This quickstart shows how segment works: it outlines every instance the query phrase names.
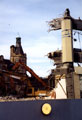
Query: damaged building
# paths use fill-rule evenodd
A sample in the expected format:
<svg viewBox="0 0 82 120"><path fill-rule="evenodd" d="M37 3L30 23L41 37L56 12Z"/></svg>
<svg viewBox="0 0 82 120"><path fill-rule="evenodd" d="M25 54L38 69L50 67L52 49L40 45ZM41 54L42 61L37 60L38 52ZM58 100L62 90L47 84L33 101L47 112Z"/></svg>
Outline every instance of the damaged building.
<svg viewBox="0 0 82 120"><path fill-rule="evenodd" d="M47 78L40 78L31 68L27 66L27 56L24 52L21 44L21 39L22 38L18 37L16 39L16 45L14 45L10 46L10 60L4 59L4 57L2 54L0 57L0 96L11 95L19 96L19 97L36 96L40 94L41 94L41 93L46 95L46 93L54 87L54 79L51 79L49 75ZM28 76L27 74L27 70L31 75L32 76Z"/></svg>

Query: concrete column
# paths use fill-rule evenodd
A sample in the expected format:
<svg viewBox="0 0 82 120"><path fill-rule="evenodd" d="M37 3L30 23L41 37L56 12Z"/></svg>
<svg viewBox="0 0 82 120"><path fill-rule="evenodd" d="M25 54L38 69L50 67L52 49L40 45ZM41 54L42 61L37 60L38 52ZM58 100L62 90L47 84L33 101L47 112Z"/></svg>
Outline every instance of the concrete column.
<svg viewBox="0 0 82 120"><path fill-rule="evenodd" d="M73 47L72 34L72 22L70 17L66 18L63 18L61 23L62 33L62 62L64 63L69 62L73 62Z"/></svg>
<svg viewBox="0 0 82 120"><path fill-rule="evenodd" d="M74 87L75 95L75 99L80 99L80 85L79 74L75 74L74 72Z"/></svg>

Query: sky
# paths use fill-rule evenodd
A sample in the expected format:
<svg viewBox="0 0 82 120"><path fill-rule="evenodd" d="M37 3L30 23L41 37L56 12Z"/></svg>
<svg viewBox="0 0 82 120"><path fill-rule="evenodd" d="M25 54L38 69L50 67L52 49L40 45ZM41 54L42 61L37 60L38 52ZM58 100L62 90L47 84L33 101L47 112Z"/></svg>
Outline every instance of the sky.
<svg viewBox="0 0 82 120"><path fill-rule="evenodd" d="M82 0L0 0L0 55L4 55L5 60L6 59L10 59L10 46L16 44L16 37L21 37L22 46L24 51L27 55L27 65L31 68L40 76L45 77L50 74L51 69L54 68L53 64L55 63L46 57L47 53L51 52L57 49L61 49L61 30L56 31L48 32L49 27L47 21L49 21L55 18L57 18L62 17L66 8L69 8L71 13L71 16L75 18L76 18L80 17L82 20ZM79 46L79 43L74 43L77 45ZM78 40L77 36L76 37Z"/></svg>

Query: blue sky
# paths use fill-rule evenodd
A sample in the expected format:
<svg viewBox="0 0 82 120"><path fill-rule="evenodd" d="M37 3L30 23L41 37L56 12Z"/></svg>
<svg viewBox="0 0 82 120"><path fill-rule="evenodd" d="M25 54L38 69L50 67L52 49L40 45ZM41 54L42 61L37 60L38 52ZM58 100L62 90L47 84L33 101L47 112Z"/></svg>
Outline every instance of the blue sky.
<svg viewBox="0 0 82 120"><path fill-rule="evenodd" d="M15 45L16 40L15 40L17 36L20 36L22 39L22 44L24 51L27 55L27 64L40 76L47 76L49 73L51 68L53 68L53 62L51 61L45 56L48 52L53 51L57 49L61 49L61 32L60 30L58 31L48 33L47 30L48 32L49 27L46 21L49 21L53 19L53 18L62 17L66 8L69 8L72 16L75 18L76 18L80 17L82 20L82 0L0 0L0 55L5 55L3 56L7 59L10 59L10 47L11 45Z"/></svg>

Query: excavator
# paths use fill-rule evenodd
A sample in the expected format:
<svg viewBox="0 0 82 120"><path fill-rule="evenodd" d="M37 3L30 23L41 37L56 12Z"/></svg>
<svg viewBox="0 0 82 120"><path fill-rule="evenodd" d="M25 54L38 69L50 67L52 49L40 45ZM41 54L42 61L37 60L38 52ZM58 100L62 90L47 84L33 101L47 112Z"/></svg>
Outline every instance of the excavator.
<svg viewBox="0 0 82 120"><path fill-rule="evenodd" d="M1 83L3 83L3 84L2 88L4 89L4 94L2 90L1 95L3 94L4 95L10 95L8 94L12 95L12 94L19 97L28 97L26 96L32 97L41 95L41 94L46 96L46 94L50 89L49 85L41 78L29 67L24 64L24 63L20 61L18 62L12 67L11 71L3 70L0 71L0 72L2 75L1 79ZM19 66L20 68L20 66L31 74L31 77L30 77L26 74L21 74L16 72L16 68L17 70ZM4 80L3 77L4 76L5 76L9 78L9 81Z"/></svg>

